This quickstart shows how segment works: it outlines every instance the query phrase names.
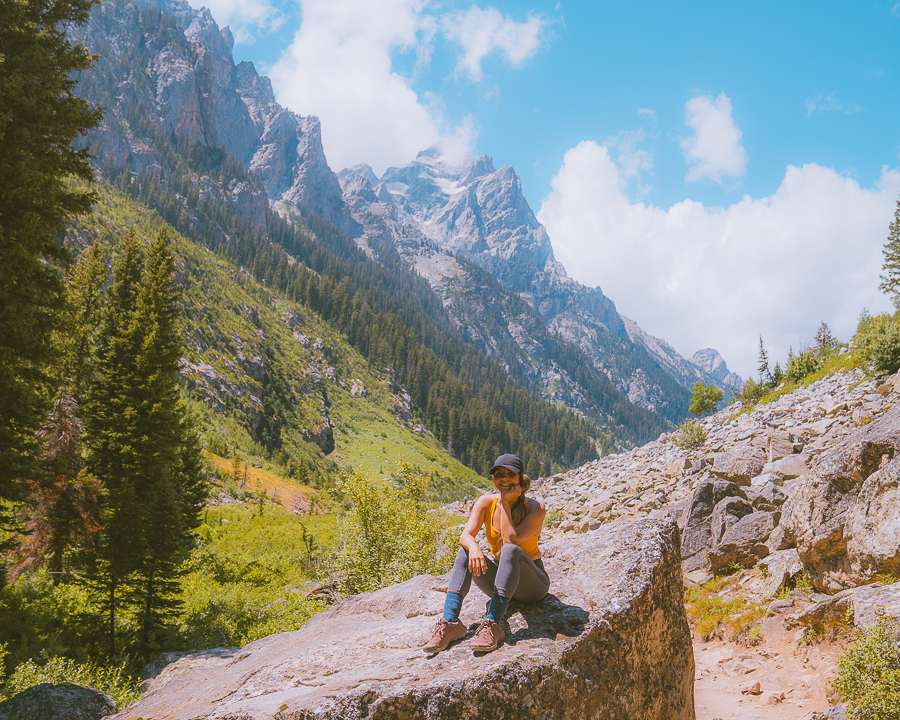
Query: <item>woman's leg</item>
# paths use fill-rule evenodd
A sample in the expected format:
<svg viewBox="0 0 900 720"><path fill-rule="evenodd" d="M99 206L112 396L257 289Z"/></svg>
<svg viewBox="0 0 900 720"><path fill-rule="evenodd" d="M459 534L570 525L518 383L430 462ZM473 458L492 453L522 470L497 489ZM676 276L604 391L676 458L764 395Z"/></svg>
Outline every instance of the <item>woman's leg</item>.
<svg viewBox="0 0 900 720"><path fill-rule="evenodd" d="M486 616L495 622L500 622L511 599L529 603L537 602L545 597L549 590L550 582L541 560L534 561L518 546L510 543L503 546L494 584L494 590Z"/></svg>
<svg viewBox="0 0 900 720"><path fill-rule="evenodd" d="M469 560L466 548L459 548L450 576L443 617L449 622L455 622L458 618L463 600L469 591L473 580L473 575L468 567ZM476 585L489 596L493 593L494 582L498 567L497 563L490 558L486 556L487 572L474 578Z"/></svg>

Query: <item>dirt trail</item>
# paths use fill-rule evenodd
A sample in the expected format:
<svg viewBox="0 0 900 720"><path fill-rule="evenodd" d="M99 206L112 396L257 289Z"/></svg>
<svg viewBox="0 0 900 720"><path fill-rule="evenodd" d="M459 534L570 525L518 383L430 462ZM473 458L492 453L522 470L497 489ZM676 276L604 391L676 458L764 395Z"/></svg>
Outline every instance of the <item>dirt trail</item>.
<svg viewBox="0 0 900 720"><path fill-rule="evenodd" d="M847 637L823 640L810 646L801 641L804 629L789 618L806 604L803 598L796 601L794 606L777 611L761 620L762 641L754 647L716 639L705 642L694 631L695 681L695 704L697 720L707 720L737 718L744 720L791 720L810 719L815 713L829 711L829 682L837 676L837 661L848 641ZM759 684L758 693L741 693L755 683Z"/></svg>

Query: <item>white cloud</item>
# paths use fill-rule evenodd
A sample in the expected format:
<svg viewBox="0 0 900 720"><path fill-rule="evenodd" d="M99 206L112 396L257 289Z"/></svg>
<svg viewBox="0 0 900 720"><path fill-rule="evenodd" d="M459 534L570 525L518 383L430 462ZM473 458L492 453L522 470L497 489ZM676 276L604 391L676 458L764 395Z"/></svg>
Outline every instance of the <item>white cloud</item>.
<svg viewBox="0 0 900 720"><path fill-rule="evenodd" d="M539 48L546 21L531 14L525 22L520 23L504 16L495 8L483 9L473 4L467 11L449 14L442 18L443 31L447 37L457 41L463 47L463 54L457 65L456 75L467 74L473 81L480 82L483 78L481 64L483 58L498 50L512 66L518 67L533 56Z"/></svg>
<svg viewBox="0 0 900 720"><path fill-rule="evenodd" d="M682 151L690 169L686 178L688 183L709 178L722 185L724 178L737 178L744 174L749 158L741 143L742 133L733 121L731 100L722 92L717 98L699 94L685 103L685 124L694 130L694 136L681 141Z"/></svg>
<svg viewBox="0 0 900 720"><path fill-rule="evenodd" d="M237 44L250 44L260 36L275 32L282 27L286 19L285 15L267 0L190 0L190 4L197 9L207 7L220 27L229 26Z"/></svg>
<svg viewBox="0 0 900 720"><path fill-rule="evenodd" d="M867 189L831 169L814 164L787 168L781 186L770 196L754 199L748 196L728 208L709 208L687 199L666 210L627 199L621 188L621 174L605 146L584 141L566 154L564 163L552 182L552 192L543 200L538 218L548 229L556 255L576 280L588 285L599 285L621 310L651 334L666 339L686 357L704 346L719 349L731 369L745 376L755 373L759 334L763 336L772 359L783 362L789 347L811 339L820 321L826 320L839 338L850 339L861 309L888 310L891 305L878 290L883 245L900 190L900 170L884 169L876 186Z"/></svg>
<svg viewBox="0 0 900 720"><path fill-rule="evenodd" d="M531 17L524 23L515 23L492 8L484 10L474 5L466 12L453 14L456 24L445 22L447 16L425 13L428 0L301 0L302 23L290 47L269 72L279 102L300 114L318 116L322 121L323 141L330 166L338 169L365 162L379 175L389 166L407 163L419 152L443 140L447 148L473 144L476 124L469 117L456 127L446 118L440 98L434 95L419 96L411 86L412 80L393 71L392 53L399 50L416 52L415 79L429 65L436 36L441 34L461 46L460 66L481 78L481 61L488 53L499 52L515 67L535 53L544 21Z"/></svg>
<svg viewBox="0 0 900 720"><path fill-rule="evenodd" d="M368 162L379 176L387 166L408 162L417 152L434 144L440 137L439 119L433 116L404 78L392 71L391 51L398 48L410 49L416 46L423 0L381 0L377 2L354 0L304 0L302 4L302 24L289 49L271 69L270 76L280 103L303 115L317 115L322 121L323 142L330 165L336 169L362 162Z"/></svg>
<svg viewBox="0 0 900 720"><path fill-rule="evenodd" d="M841 112L848 115L860 112L862 108L857 104L844 104L838 101L835 91L826 96L820 94L815 97L806 98L805 105L807 112L807 117L811 117L815 113L822 113L828 111L832 111Z"/></svg>
<svg viewBox="0 0 900 720"><path fill-rule="evenodd" d="M643 129L622 131L606 139L605 145L608 149L617 151L616 163L619 169L620 180L624 188L634 181L639 195L643 195L650 190L650 186L642 182L642 176L652 170L654 157L654 152L642 146L648 141L649 133Z"/></svg>

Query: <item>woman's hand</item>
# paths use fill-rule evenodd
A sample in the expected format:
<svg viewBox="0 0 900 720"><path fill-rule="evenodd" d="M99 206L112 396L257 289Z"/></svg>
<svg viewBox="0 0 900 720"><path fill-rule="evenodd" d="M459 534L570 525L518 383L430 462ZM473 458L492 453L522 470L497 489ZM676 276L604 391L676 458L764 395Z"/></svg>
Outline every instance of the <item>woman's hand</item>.
<svg viewBox="0 0 900 720"><path fill-rule="evenodd" d="M483 553L477 545L475 548L469 550L469 560L468 567L470 572L476 577L480 576L487 572L487 564Z"/></svg>
<svg viewBox="0 0 900 720"><path fill-rule="evenodd" d="M500 502L506 505L511 505L515 503L522 494L522 489L520 485L516 484L517 485L509 485L506 489L500 488L500 493L501 495Z"/></svg>

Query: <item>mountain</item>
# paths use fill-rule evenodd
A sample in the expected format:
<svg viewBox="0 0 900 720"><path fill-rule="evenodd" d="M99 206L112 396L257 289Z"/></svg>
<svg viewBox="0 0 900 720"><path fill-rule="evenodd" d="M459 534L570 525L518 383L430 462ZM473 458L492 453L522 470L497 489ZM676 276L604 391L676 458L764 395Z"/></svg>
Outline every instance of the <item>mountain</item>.
<svg viewBox="0 0 900 720"><path fill-rule="evenodd" d="M486 351L497 352L486 339L496 339L497 328L488 330L479 323L486 314L479 305L485 298L479 291L474 307L472 289L482 286L475 277L461 271L459 258L471 260L499 282L498 295L488 299L488 307L503 308L510 293L520 296L538 316L529 325L514 317L498 332L512 339L522 351L531 373L542 376L545 385L554 377L562 397L568 392L567 383L532 345L536 333L544 332L556 342L576 344L596 367L602 369L631 400L674 422L686 415L691 386L698 380L718 386L721 381L679 355L670 345L649 338L636 324L618 314L614 304L599 288L586 288L568 277L562 265L555 260L547 231L537 220L522 193L520 180L511 167L495 169L490 157L448 161L437 146L419 154L415 161L398 168L389 168L380 179L364 164L337 173L352 217L351 233L361 247L374 256L393 251L430 282L461 327L485 342Z"/></svg>
<svg viewBox="0 0 900 720"><path fill-rule="evenodd" d="M409 396L409 413L455 457L479 469L503 448L522 445L535 473L589 459L593 443L604 452L653 438L685 414L689 394L641 345L633 343L613 303L598 290L575 284L553 257L548 237L523 197L519 180L512 168L495 169L489 158L449 165L434 148L409 165L389 170L380 180L365 166L334 174L324 158L319 121L290 112L276 104L269 81L258 75L251 63L233 64L231 31L218 28L207 10L195 11L179 0L110 0L95 9L88 24L72 34L100 55L96 66L80 78L78 93L107 108L102 125L83 140L97 156L100 174L127 195L158 212L182 234L238 264L252 276L308 305L347 337L349 343L393 377L396 390ZM264 443L271 453L280 446L282 421L269 418L272 436ZM640 381L637 405L626 397Z"/></svg>
<svg viewBox="0 0 900 720"><path fill-rule="evenodd" d="M690 358L690 362L697 366L724 385L739 390L743 387L744 381L738 374L730 371L721 355L715 349L707 348L698 351Z"/></svg>

